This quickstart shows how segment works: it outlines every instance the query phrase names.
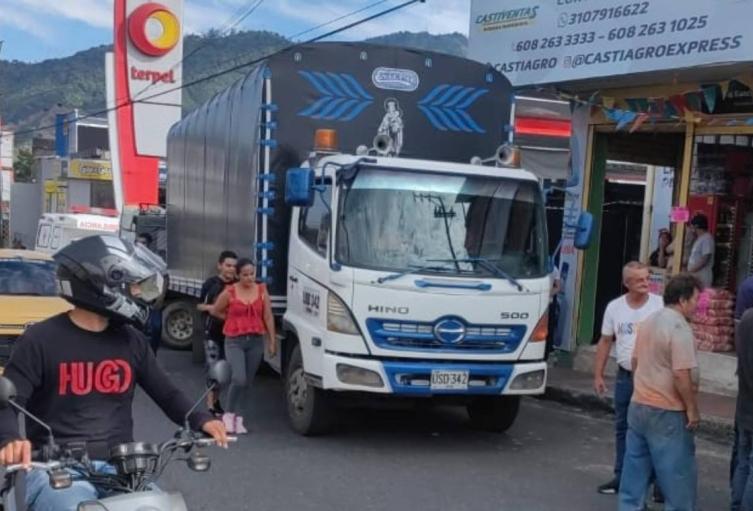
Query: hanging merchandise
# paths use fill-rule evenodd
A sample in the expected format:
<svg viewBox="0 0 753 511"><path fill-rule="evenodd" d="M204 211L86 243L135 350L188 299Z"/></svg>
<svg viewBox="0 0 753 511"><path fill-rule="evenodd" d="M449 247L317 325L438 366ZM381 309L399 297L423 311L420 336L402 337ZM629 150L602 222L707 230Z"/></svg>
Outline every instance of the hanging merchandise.
<svg viewBox="0 0 753 511"><path fill-rule="evenodd" d="M697 349L701 351L720 352L734 351L734 297L728 290L710 288L705 290L701 294L696 312L691 322Z"/></svg>

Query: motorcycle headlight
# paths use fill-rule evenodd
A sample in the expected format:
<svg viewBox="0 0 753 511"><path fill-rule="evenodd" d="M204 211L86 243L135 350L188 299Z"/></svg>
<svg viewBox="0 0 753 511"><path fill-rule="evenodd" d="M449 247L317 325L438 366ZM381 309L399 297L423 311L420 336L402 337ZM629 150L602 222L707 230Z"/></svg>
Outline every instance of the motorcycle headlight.
<svg viewBox="0 0 753 511"><path fill-rule="evenodd" d="M360 335L360 332L350 311L340 298L333 293L329 291L327 302L327 329L335 332L352 335Z"/></svg>

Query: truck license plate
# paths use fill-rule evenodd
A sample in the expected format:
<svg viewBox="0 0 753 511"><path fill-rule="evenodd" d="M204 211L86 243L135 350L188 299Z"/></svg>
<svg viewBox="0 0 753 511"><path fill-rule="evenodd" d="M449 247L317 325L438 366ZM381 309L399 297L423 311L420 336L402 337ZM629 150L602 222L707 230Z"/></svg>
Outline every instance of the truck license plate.
<svg viewBox="0 0 753 511"><path fill-rule="evenodd" d="M433 370L431 374L431 390L467 390L468 386L469 375L468 371L437 370Z"/></svg>

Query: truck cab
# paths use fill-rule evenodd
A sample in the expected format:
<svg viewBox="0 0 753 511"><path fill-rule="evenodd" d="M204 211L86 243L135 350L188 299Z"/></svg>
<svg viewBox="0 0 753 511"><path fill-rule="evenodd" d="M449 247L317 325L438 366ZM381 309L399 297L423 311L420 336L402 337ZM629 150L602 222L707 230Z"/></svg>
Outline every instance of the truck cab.
<svg viewBox="0 0 753 511"><path fill-rule="evenodd" d="M304 434L314 433L326 427L336 393L353 392L413 397L450 398L465 405L473 422L484 429L503 431L510 427L517 416L520 396L543 394L546 382L545 347L551 271L543 196L536 176L522 169L397 158L334 154L317 160L312 167L289 171L285 199L293 206L288 255L288 305L283 322L289 337L285 373L289 415L295 429Z"/></svg>

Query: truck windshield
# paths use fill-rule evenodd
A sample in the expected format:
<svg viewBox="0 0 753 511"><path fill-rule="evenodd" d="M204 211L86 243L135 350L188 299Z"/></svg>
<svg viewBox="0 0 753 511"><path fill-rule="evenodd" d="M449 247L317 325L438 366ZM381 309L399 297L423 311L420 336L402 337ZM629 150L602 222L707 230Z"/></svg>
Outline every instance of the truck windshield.
<svg viewBox="0 0 753 511"><path fill-rule="evenodd" d="M542 198L537 182L494 177L433 174L366 168L360 171L352 183L344 183L340 195L336 258L341 264L357 267L400 272L441 263L442 273L468 277L499 277L500 271L513 278L532 278L545 276L548 268L545 218Z"/></svg>

